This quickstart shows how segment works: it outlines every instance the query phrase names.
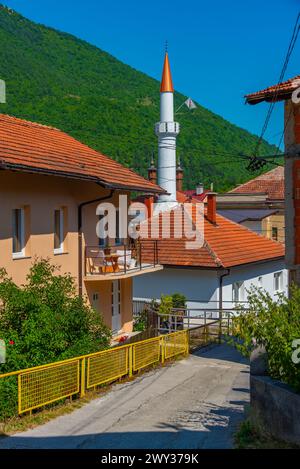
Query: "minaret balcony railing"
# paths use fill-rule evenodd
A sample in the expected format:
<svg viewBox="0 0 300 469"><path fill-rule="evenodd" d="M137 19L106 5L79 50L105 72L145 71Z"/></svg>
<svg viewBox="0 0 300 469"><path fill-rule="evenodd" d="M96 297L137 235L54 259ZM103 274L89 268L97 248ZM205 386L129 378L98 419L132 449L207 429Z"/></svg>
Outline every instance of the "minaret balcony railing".
<svg viewBox="0 0 300 469"><path fill-rule="evenodd" d="M172 135L176 136L178 135L180 131L180 127L179 123L175 122L157 122L155 126L155 131L156 135L166 134L167 135Z"/></svg>

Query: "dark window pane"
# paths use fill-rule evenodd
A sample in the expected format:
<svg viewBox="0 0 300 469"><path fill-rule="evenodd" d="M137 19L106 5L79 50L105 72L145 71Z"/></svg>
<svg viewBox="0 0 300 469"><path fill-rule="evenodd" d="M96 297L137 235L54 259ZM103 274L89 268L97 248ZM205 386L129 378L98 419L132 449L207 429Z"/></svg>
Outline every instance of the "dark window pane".
<svg viewBox="0 0 300 469"><path fill-rule="evenodd" d="M62 240L61 239L61 217L60 210L55 210L55 214L54 216L55 220L54 239L54 249L60 249Z"/></svg>
<svg viewBox="0 0 300 469"><path fill-rule="evenodd" d="M13 212L13 253L17 253L21 252L23 248L22 231L22 210L20 209L14 209Z"/></svg>

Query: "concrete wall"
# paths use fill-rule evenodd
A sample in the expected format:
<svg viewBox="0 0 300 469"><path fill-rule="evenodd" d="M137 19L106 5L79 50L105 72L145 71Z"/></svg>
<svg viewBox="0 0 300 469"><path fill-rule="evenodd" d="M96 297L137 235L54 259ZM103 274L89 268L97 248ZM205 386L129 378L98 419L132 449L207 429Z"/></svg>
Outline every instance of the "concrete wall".
<svg viewBox="0 0 300 469"><path fill-rule="evenodd" d="M26 283L26 277L35 258L49 258L52 263L61 266L61 273L70 273L78 284L78 223L77 212L78 206L81 202L108 195L111 192L92 183L71 180L66 178L28 174L8 171L0 171L0 192L1 214L0 237L0 266L5 268L16 284L20 285ZM19 259L14 259L12 253L12 211L17 208L25 208L25 225L26 237L25 256ZM100 286L101 281L95 286L93 281L86 281L83 285L83 292L90 300L93 292L99 290L101 299L99 311L103 313L107 325L111 325L111 282L106 281ZM95 204L83 208L83 255L85 245L98 245L98 240L96 234L96 224L98 220ZM66 222L65 229L64 252L60 254L54 254L54 209L64 208ZM132 280L122 280L122 324L126 330L130 329L132 324ZM111 200L118 207L118 196L116 192Z"/></svg>
<svg viewBox="0 0 300 469"><path fill-rule="evenodd" d="M240 224L253 231L259 234L262 234L262 222L259 220L247 220L240 223Z"/></svg>
<svg viewBox="0 0 300 469"><path fill-rule="evenodd" d="M300 394L295 393L287 386L266 376L255 376L251 375L250 380L250 391L251 417L254 423L270 434L274 437L291 443L300 445Z"/></svg>
<svg viewBox="0 0 300 469"><path fill-rule="evenodd" d="M283 259L278 261L268 262L253 264L231 268L229 277L224 277L223 286L223 298L228 306L229 308L234 307L232 300L232 286L234 282L242 281L244 284L244 297L242 301L247 301L247 291L252 286L261 287L269 293L273 299L276 299L276 293L274 290L274 272L283 272L283 280L282 291L287 294L288 290L288 272L285 268ZM262 278L262 283L258 282L260 277Z"/></svg>
<svg viewBox="0 0 300 469"><path fill-rule="evenodd" d="M188 298L187 308L203 308L211 304L213 308L217 306L218 294L217 290L218 282L216 271L206 271L175 268L166 268L165 266L164 270L151 274L134 278L133 283L133 294L134 298L144 299L159 299L163 295L171 295L176 292L183 294Z"/></svg>
<svg viewBox="0 0 300 469"><path fill-rule="evenodd" d="M184 294L188 298L187 308L219 308L219 278L216 270L211 270L171 268L165 267L162 271L144 276L134 278L133 283L133 296L135 299L150 300L154 298L159 299L163 293L165 295L170 295L176 292ZM274 272L283 271L283 291L287 294L288 273L284 266L284 261L281 260L237 267L230 269L230 275L223 278L223 308L232 308L235 306L232 302L232 286L234 282L240 281L244 282L244 301L247 301L247 291L252 285L261 287L269 292L273 299L277 297L274 291ZM262 284L259 283L259 277L262 277Z"/></svg>

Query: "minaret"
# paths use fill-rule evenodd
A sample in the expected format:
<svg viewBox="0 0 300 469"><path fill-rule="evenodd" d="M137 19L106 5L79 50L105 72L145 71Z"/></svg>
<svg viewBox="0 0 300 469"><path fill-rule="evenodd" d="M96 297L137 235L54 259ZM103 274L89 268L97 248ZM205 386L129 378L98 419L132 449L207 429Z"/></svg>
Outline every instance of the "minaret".
<svg viewBox="0 0 300 469"><path fill-rule="evenodd" d="M176 191L176 138L179 133L179 124L174 121L174 91L168 55L166 51L165 56L160 92L160 120L155 127L155 131L158 138L158 184L169 193L159 197L159 211L171 209L177 204Z"/></svg>

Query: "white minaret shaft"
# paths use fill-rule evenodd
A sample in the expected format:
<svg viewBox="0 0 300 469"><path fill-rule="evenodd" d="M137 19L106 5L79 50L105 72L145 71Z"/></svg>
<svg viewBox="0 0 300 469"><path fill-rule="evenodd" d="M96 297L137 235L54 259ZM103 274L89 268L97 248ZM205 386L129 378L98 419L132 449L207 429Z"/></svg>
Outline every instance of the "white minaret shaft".
<svg viewBox="0 0 300 469"><path fill-rule="evenodd" d="M173 206L177 203L176 190L176 138L179 133L179 124L174 121L174 92L169 61L167 52L166 51L160 93L160 122L156 124L155 130L158 137L158 184L167 191L167 194L161 195L159 198L159 203L165 204L165 209L171 208Z"/></svg>

